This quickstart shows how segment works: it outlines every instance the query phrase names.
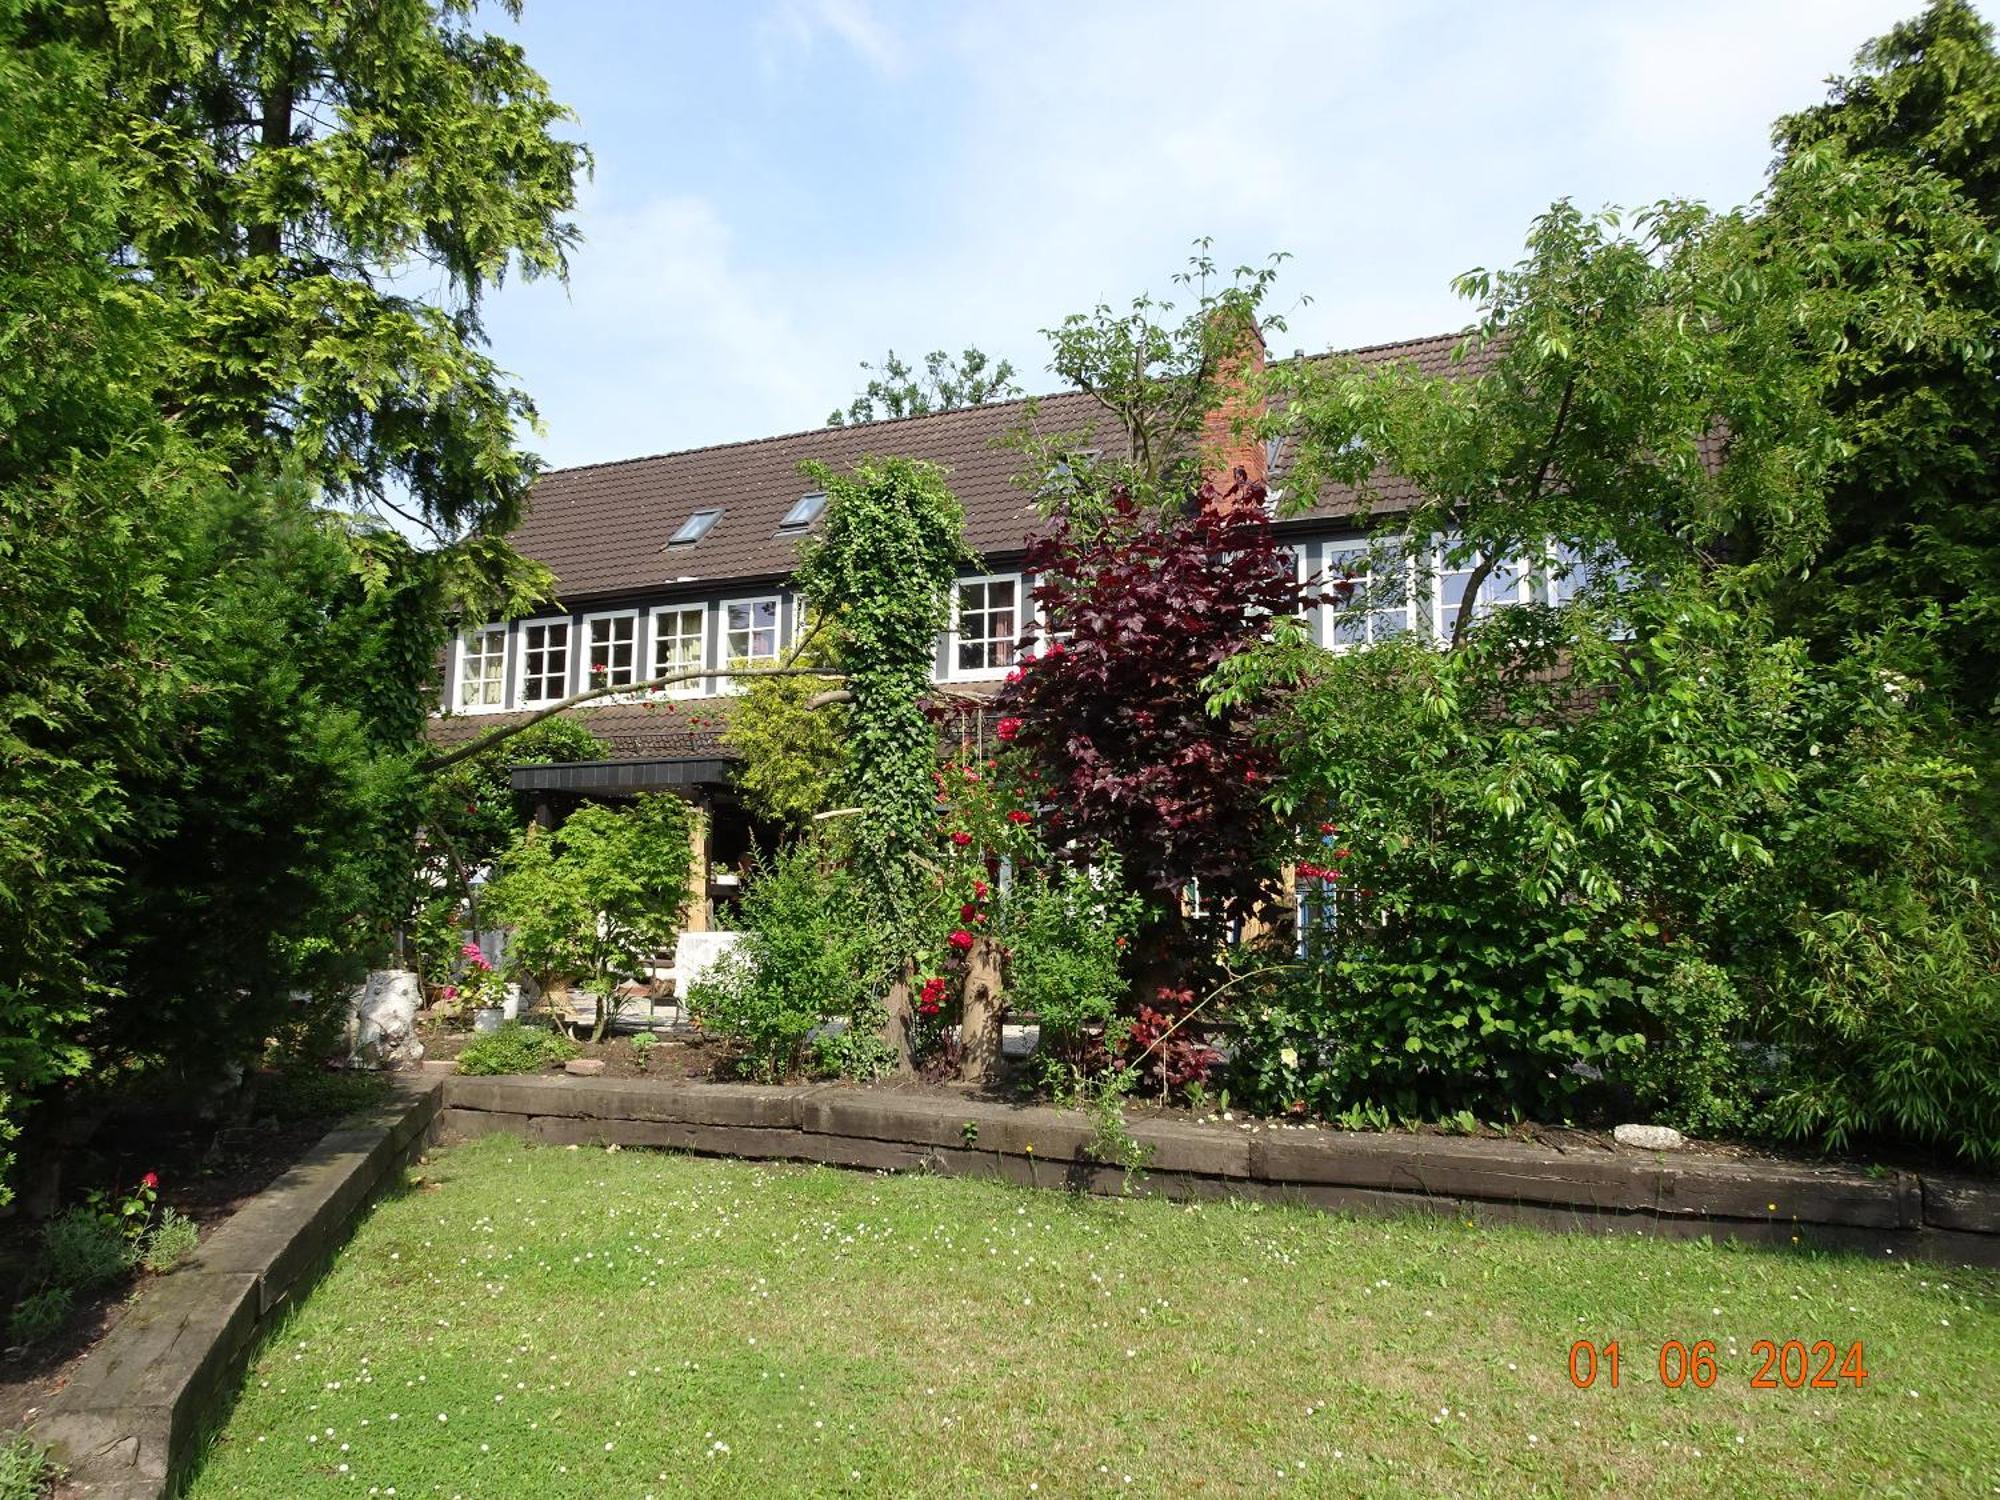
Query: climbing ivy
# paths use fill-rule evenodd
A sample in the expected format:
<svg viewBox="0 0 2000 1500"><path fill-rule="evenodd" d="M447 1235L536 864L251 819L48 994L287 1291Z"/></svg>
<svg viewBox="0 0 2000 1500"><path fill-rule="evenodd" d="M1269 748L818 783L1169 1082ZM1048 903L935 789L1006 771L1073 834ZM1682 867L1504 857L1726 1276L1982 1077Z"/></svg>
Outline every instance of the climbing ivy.
<svg viewBox="0 0 2000 1500"><path fill-rule="evenodd" d="M963 539L963 511L937 466L901 458L868 458L846 476L815 462L801 469L828 496L824 536L805 545L796 581L814 611L838 622L838 644L849 694L850 755L844 777L846 803L860 809L853 844L855 869L884 929L895 974L903 976L925 944L926 871L938 836L933 775L937 765L937 733L922 705L931 684L936 637L949 621L951 590L960 566L977 562Z"/></svg>

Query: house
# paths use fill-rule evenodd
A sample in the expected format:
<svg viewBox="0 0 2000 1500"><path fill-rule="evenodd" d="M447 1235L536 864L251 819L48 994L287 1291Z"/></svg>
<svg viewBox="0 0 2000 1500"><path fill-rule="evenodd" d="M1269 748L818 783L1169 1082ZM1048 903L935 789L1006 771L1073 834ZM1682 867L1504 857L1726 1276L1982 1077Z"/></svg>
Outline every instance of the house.
<svg viewBox="0 0 2000 1500"><path fill-rule="evenodd" d="M999 441L1023 421L1023 402L1011 402L851 427L823 429L551 472L538 482L514 544L555 573L562 608L512 622L487 622L464 630L450 650L434 742L456 746L590 686L635 684L682 669L701 673L697 680L640 699L599 701L574 712L613 748L605 762L515 767L514 787L552 805L568 799L674 789L707 809L705 856L712 865L735 867L757 833L730 791L730 757L720 740L734 662L773 663L800 637L803 607L789 580L800 540L812 533L823 504L798 471L809 458L843 469L865 454L891 454L940 463L966 512L966 535L984 566L959 578L952 625L936 644L935 681L963 696L977 696L1005 676L1033 607L1022 561L1036 519L1030 490L1017 482L1021 455ZM1471 569L1469 564L1410 586L1352 609L1323 608L1313 628L1328 647L1361 645L1395 630L1448 635ZM1352 574L1366 559L1353 492L1330 490L1276 526L1304 576ZM1282 487L1285 454L1231 434L1227 420L1212 423L1212 447L1223 474L1241 467ZM1047 432L1096 428L1109 448L1120 436L1091 396L1065 393L1041 400L1037 422ZM1552 567L1497 570L1486 586L1488 600L1555 598L1564 585ZM1364 362L1410 361L1433 372L1448 368L1457 335L1349 351ZM1377 487L1375 515L1392 512L1411 497L1391 483Z"/></svg>

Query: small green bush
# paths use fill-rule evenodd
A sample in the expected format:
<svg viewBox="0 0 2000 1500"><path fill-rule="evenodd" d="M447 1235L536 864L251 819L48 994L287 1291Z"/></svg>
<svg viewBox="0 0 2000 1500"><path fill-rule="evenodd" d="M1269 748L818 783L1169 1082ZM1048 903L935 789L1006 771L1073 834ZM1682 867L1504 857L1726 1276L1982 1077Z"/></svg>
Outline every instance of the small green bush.
<svg viewBox="0 0 2000 1500"><path fill-rule="evenodd" d="M789 846L752 875L741 902L744 938L690 989L688 1001L698 1023L738 1045L742 1071L760 1079L777 1080L799 1072L808 1035L830 1016L849 1020L850 1033L872 1034L877 990L881 982L882 944L852 876L820 843L808 841ZM827 1054L838 1063L858 1039ZM852 1061L870 1061L857 1053Z"/></svg>
<svg viewBox="0 0 2000 1500"><path fill-rule="evenodd" d="M459 1054L457 1060L459 1073L474 1076L488 1076L536 1072L548 1065L561 1063L581 1055L582 1048L568 1037L549 1029L527 1026L517 1021L504 1023L496 1031L473 1039Z"/></svg>
<svg viewBox="0 0 2000 1500"><path fill-rule="evenodd" d="M50 1286L25 1296L12 1309L8 1323L10 1341L19 1345L33 1345L60 1331L68 1322L74 1310L74 1292L67 1286ZM7 1453L0 1449L0 1481L5 1480ZM1 1481L0 1498L12 1494Z"/></svg>
<svg viewBox="0 0 2000 1500"><path fill-rule="evenodd" d="M1072 1079L1092 1042L1112 1021L1127 989L1123 958L1144 914L1144 901L1125 887L1118 857L1107 853L1088 870L1063 865L1047 872L1024 872L1008 896L1002 916L1001 941L1010 951L1007 991L1012 1008L1033 1012L1040 1024L1040 1041L1033 1058L1056 1081Z"/></svg>
<svg viewBox="0 0 2000 1500"><path fill-rule="evenodd" d="M1652 994L1650 1010L1659 1032L1623 1066L1622 1076L1630 1086L1642 1117L1709 1137L1739 1133L1757 1125L1755 1086L1741 1039L1747 1030L1748 1010L1728 973L1713 963L1689 958L1680 963Z"/></svg>
<svg viewBox="0 0 2000 1500"><path fill-rule="evenodd" d="M84 1292L118 1280L129 1273L134 1261L134 1247L114 1224L96 1212L74 1207L51 1219L42 1229L45 1278L52 1284Z"/></svg>
<svg viewBox="0 0 2000 1500"><path fill-rule="evenodd" d="M155 1274L167 1274L193 1258L198 1245L198 1228L193 1220L171 1208L164 1209L159 1221L145 1236L139 1258L146 1270Z"/></svg>

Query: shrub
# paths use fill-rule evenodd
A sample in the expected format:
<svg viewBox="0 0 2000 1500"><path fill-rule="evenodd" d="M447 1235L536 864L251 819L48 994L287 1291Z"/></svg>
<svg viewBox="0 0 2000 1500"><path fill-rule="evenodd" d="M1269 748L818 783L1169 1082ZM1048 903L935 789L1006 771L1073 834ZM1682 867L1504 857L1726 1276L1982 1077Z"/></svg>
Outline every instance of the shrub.
<svg viewBox="0 0 2000 1500"><path fill-rule="evenodd" d="M165 1275L192 1259L198 1247L199 1233L195 1221L171 1208L162 1211L159 1222L145 1235L139 1255L140 1262L148 1272Z"/></svg>
<svg viewBox="0 0 2000 1500"><path fill-rule="evenodd" d="M72 1208L56 1216L43 1226L43 1258L46 1280L56 1285L84 1292L118 1280L131 1271L135 1250L114 1221L86 1208Z"/></svg>
<svg viewBox="0 0 2000 1500"><path fill-rule="evenodd" d="M568 1037L552 1030L510 1021L503 1024L493 1032L476 1037L457 1055L458 1073L474 1076L489 1076L537 1072L548 1065L561 1063L581 1055L582 1048Z"/></svg>
<svg viewBox="0 0 2000 1500"><path fill-rule="evenodd" d="M1643 1117L1699 1134L1716 1135L1740 1132L1760 1122L1746 1043L1749 1013L1730 974L1714 963L1689 957L1676 965L1650 997L1650 1012L1659 1031L1642 1050L1627 1060L1620 1071Z"/></svg>
<svg viewBox="0 0 2000 1500"><path fill-rule="evenodd" d="M741 902L743 938L688 994L697 1023L731 1040L739 1048L742 1071L761 1079L781 1079L799 1071L807 1036L829 1016L848 1019L851 1031L874 1033L874 1009L883 979L883 944L854 876L816 841L788 846L751 876ZM854 1042L828 1052L831 1060L874 1063L853 1052Z"/></svg>
<svg viewBox="0 0 2000 1500"><path fill-rule="evenodd" d="M1475 627L1456 652L1400 640L1310 666L1271 733L1288 766L1277 800L1302 826L1300 877L1311 890L1306 971L1241 998L1233 1085L1263 1107L1382 1111L1407 1118L1601 1115L1630 1105L1701 1131L1781 1129L1835 1148L1869 1135L1946 1148L1974 1161L2000 1158L2000 924L1982 887L1964 797L1971 779L1911 706L1917 687L1888 673L1867 640L1835 667L1815 666L1796 642L1773 638L1756 611L1682 586L1552 611L1519 606ZM1756 1057L1776 1059L1781 1077L1754 1078Z"/></svg>
<svg viewBox="0 0 2000 1500"><path fill-rule="evenodd" d="M1264 796L1277 759L1254 731L1266 704L1253 693L1218 711L1204 686L1211 670L1256 646L1269 621L1307 608L1295 560L1279 548L1265 513L1262 484L1245 484L1224 494L1207 485L1181 505L1145 506L1121 490L1103 506L1059 507L1049 536L1035 542L1026 565L1036 576L1033 600L1063 638L1013 671L996 702L1016 754L1030 760L1045 797L1040 826L1052 847L1069 842L1116 851L1126 879L1150 904L1149 951L1174 967L1206 957L1233 917L1244 916L1276 887L1284 831ZM1181 896L1195 882L1203 898L1198 908L1185 907Z"/></svg>
<svg viewBox="0 0 2000 1500"><path fill-rule="evenodd" d="M22 1297L11 1311L8 1327L11 1341L19 1345L32 1345L60 1331L68 1322L74 1310L74 1292L69 1286L48 1286ZM5 1482L10 1450L0 1449L0 1497L12 1495Z"/></svg>
<svg viewBox="0 0 2000 1500"><path fill-rule="evenodd" d="M1144 900L1124 887L1120 857L1107 852L1091 867L1058 866L1046 871L1024 872L1006 900L1001 926L1001 938L1008 951L1008 995L1013 1009L1032 1011L1040 1024L1040 1041L1034 1056L1049 1080L1060 1082L1085 1065L1087 1054L1105 1040L1127 990L1123 958L1146 910Z"/></svg>
<svg viewBox="0 0 2000 1500"><path fill-rule="evenodd" d="M531 824L505 855L502 877L488 890L492 915L512 926L508 966L545 990L561 979L576 979L598 1000L594 1040L602 1040L615 1013L617 986L641 972L649 955L671 940L691 892L692 812L683 800L671 794L642 795L622 810L592 803L576 810L553 832Z"/></svg>

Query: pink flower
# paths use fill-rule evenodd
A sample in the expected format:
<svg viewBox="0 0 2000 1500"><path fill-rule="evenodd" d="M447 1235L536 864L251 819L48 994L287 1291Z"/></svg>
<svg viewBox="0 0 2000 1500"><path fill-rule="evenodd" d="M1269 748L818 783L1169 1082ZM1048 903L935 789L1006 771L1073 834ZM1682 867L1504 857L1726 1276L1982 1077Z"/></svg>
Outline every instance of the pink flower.
<svg viewBox="0 0 2000 1500"><path fill-rule="evenodd" d="M953 931L947 939L949 946L961 952L968 950L973 945L974 937L972 933L962 928Z"/></svg>
<svg viewBox="0 0 2000 1500"><path fill-rule="evenodd" d="M141 1179L141 1187L148 1189L157 1189L160 1180L157 1173L148 1171Z"/></svg>
<svg viewBox="0 0 2000 1500"><path fill-rule="evenodd" d="M458 995L458 990L456 986L447 985L441 988L440 993L440 998L447 1001L456 999Z"/></svg>
<svg viewBox="0 0 2000 1500"><path fill-rule="evenodd" d="M983 880L974 880L973 887L975 899L983 899L989 894L989 888Z"/></svg>
<svg viewBox="0 0 2000 1500"><path fill-rule="evenodd" d="M1023 726L1023 721L1017 717L1007 717L1000 720L996 727L996 733L998 738L1003 741L1012 741L1018 734Z"/></svg>

